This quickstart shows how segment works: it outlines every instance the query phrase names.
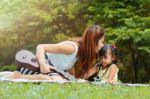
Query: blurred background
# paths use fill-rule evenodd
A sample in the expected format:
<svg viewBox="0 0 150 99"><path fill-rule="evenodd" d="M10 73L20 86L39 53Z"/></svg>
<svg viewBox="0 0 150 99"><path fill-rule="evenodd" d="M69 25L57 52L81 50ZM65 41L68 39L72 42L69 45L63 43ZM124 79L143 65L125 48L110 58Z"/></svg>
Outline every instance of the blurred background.
<svg viewBox="0 0 150 99"><path fill-rule="evenodd" d="M56 43L67 39L72 37L81 36L84 30L88 25L97 24L101 24L105 29L105 39L106 43L115 44L119 51L119 66L120 70L119 75L119 79L123 82L142 83L146 83L150 81L150 0L0 0L0 71L15 70L15 56L16 52L22 49L27 49L35 53L36 45L43 43Z"/></svg>

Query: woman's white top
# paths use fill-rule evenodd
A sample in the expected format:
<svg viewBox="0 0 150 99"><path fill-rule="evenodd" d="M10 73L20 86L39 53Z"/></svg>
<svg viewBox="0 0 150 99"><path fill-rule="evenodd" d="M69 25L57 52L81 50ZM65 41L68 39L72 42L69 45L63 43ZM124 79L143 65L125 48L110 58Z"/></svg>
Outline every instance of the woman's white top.
<svg viewBox="0 0 150 99"><path fill-rule="evenodd" d="M62 70L67 70L71 68L74 64L76 62L77 58L76 58L78 50L78 46L76 45L77 44L71 41L65 41L60 43L61 44L68 43L69 44L73 44L71 45L75 46L75 50L72 54L68 55L64 54L50 53L46 53L48 57L51 61L51 62L54 66L54 67L58 68Z"/></svg>

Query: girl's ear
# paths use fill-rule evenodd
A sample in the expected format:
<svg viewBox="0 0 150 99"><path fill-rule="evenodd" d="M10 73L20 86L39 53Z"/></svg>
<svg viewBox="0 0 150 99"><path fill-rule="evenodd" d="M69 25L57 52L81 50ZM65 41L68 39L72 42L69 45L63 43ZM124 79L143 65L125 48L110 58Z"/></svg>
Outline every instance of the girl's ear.
<svg viewBox="0 0 150 99"><path fill-rule="evenodd" d="M118 58L114 55L113 54L112 59L113 63L117 64L118 60Z"/></svg>
<svg viewBox="0 0 150 99"><path fill-rule="evenodd" d="M117 58L114 54L112 57L112 61L116 61L117 59Z"/></svg>

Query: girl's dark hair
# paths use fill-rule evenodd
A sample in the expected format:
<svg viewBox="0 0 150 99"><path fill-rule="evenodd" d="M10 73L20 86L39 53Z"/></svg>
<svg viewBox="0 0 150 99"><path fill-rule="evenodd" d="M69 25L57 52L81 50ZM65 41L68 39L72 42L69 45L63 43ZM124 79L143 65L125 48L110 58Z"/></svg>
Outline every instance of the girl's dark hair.
<svg viewBox="0 0 150 99"><path fill-rule="evenodd" d="M111 57L114 57L113 63L115 63L116 64L118 60L118 54L117 49L115 45L111 45L107 44L103 46L99 51L99 57L103 56L106 57L106 54L109 53L113 56Z"/></svg>

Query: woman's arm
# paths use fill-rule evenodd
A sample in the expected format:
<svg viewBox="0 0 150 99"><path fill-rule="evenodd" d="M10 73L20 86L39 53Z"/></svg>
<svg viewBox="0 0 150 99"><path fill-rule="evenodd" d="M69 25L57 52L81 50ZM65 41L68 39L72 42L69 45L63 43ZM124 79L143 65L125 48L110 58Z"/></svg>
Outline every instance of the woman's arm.
<svg viewBox="0 0 150 99"><path fill-rule="evenodd" d="M53 53L57 53L66 54L68 55L73 53L75 50L75 46L67 43L59 43L57 44L41 44L37 46L36 55L39 61L40 67L40 69L42 73L46 73L50 71L50 68L52 68L52 65L51 67L47 64L45 62L45 52Z"/></svg>
<svg viewBox="0 0 150 99"><path fill-rule="evenodd" d="M113 65L110 69L109 77L107 81L107 82L112 83L113 80L115 76L118 71L118 67L115 65Z"/></svg>
<svg viewBox="0 0 150 99"><path fill-rule="evenodd" d="M87 79L96 73L97 73L99 69L98 64L97 64L94 66L90 69L89 69L87 73L85 74L84 79Z"/></svg>

